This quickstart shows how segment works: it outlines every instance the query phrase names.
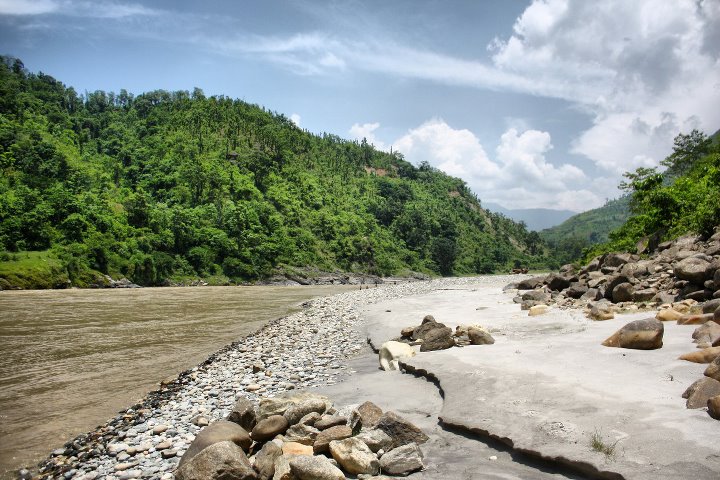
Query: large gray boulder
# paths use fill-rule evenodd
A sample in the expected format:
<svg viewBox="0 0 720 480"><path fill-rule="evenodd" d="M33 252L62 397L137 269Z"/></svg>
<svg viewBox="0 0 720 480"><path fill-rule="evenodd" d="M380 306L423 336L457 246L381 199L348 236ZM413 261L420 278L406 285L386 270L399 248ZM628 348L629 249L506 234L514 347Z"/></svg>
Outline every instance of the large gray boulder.
<svg viewBox="0 0 720 480"><path fill-rule="evenodd" d="M282 447L274 441L269 441L264 444L260 451L256 453L253 466L261 480L269 480L273 478L275 471L275 460L282 455Z"/></svg>
<svg viewBox="0 0 720 480"><path fill-rule="evenodd" d="M213 444L204 449L179 467L174 473L176 480L257 480L258 477L242 449L231 441L221 441Z"/></svg>
<svg viewBox="0 0 720 480"><path fill-rule="evenodd" d="M195 438L179 462L179 466L183 465L203 450L212 445L220 442L229 441L237 445L245 452L249 451L252 441L250 436L247 431L235 423L224 420L218 420L201 430Z"/></svg>
<svg viewBox="0 0 720 480"><path fill-rule="evenodd" d="M703 377L695 382L683 393L682 397L687 399L686 406L689 409L694 409L706 407L708 399L720 395L720 381L714 379L709 377Z"/></svg>
<svg viewBox="0 0 720 480"><path fill-rule="evenodd" d="M561 291L569 287L571 283L569 279L559 274L551 273L546 277L545 282L550 290L555 291Z"/></svg>
<svg viewBox="0 0 720 480"><path fill-rule="evenodd" d="M634 288L632 284L628 282L624 282L617 285L613 288L612 293L612 301L615 303L626 302L630 302L633 298Z"/></svg>
<svg viewBox="0 0 720 480"><path fill-rule="evenodd" d="M661 348L663 344L663 340L664 326L661 322L653 318L633 321L625 325L602 343L603 346L633 349L648 350Z"/></svg>
<svg viewBox="0 0 720 480"><path fill-rule="evenodd" d="M310 413L315 412L322 414L326 411L327 405L325 400L321 398L311 398L289 406L283 414L289 425L294 425L299 422L301 418Z"/></svg>
<svg viewBox="0 0 720 480"><path fill-rule="evenodd" d="M695 257L688 257L676 263L673 271L676 277L682 280L686 280L696 285L702 286L706 280L710 278L711 270L710 271L711 263L701 258Z"/></svg>
<svg viewBox="0 0 720 480"><path fill-rule="evenodd" d="M327 452L331 441L340 440L351 437L352 435L352 429L346 425L342 425L338 426L334 426L320 432L317 437L313 445L313 450L315 454Z"/></svg>
<svg viewBox="0 0 720 480"><path fill-rule="evenodd" d="M423 456L418 445L414 443L410 443L391 450L383 455L380 460L381 471L391 475L404 476L423 468Z"/></svg>
<svg viewBox="0 0 720 480"><path fill-rule="evenodd" d="M281 415L273 415L269 417L259 421L252 431L251 436L254 441L261 442L269 440L273 438L277 435L285 432L289 426L287 419Z"/></svg>
<svg viewBox="0 0 720 480"><path fill-rule="evenodd" d="M544 283L545 277L543 276L538 276L534 277L528 278L521 281L517 284L517 290L532 290Z"/></svg>

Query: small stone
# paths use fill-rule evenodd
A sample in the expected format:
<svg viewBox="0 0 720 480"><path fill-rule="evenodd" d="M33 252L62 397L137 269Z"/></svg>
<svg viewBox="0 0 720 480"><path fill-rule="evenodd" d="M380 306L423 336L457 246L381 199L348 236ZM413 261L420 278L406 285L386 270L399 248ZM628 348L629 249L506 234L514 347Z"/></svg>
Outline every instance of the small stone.
<svg viewBox="0 0 720 480"><path fill-rule="evenodd" d="M282 455L313 455L313 447L296 442L284 442L282 446Z"/></svg>
<svg viewBox="0 0 720 480"><path fill-rule="evenodd" d="M166 425L164 425L160 424L162 425L157 425L152 429L152 433L156 435L163 433L168 430L169 427Z"/></svg>
<svg viewBox="0 0 720 480"><path fill-rule="evenodd" d="M542 315L548 312L549 311L549 307L548 306L543 304L538 304L540 305L535 305L530 308L528 312L528 316L537 316Z"/></svg>

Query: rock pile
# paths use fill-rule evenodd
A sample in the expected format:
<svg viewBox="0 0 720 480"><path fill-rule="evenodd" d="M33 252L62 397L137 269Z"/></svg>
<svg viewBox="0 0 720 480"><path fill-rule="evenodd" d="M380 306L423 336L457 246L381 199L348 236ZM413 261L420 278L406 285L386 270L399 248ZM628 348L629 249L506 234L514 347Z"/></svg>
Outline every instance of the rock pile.
<svg viewBox="0 0 720 480"><path fill-rule="evenodd" d="M337 410L326 397L306 392L259 400L259 409L248 399L241 398L226 419L211 423L200 432L183 456L174 477L179 480L208 480L230 478L241 480L301 480L310 479L345 480L346 474L362 478L376 478L381 472L391 475L405 476L423 468L423 455L419 446L429 438L417 427L393 412L386 412L370 402L354 407Z"/></svg>
<svg viewBox="0 0 720 480"><path fill-rule="evenodd" d="M720 231L705 241L698 237L690 236L682 237L670 242L661 243L648 258L641 258L639 254L621 253L611 253L596 257L589 264L578 270L573 265L564 265L558 273L524 279L513 286L522 292L514 299L523 309L528 310L537 305L555 304L561 307L585 308L592 319L601 320L612 318L615 311L645 307L654 307L687 299L699 302L720 298Z"/></svg>
<svg viewBox="0 0 720 480"><path fill-rule="evenodd" d="M416 345L420 345L420 352L441 350L451 348L455 346L478 345L483 345L494 344L495 341L491 334L480 325L457 325L455 332L444 324L436 321L432 315L426 315L423 319L421 325L406 327L401 330L401 337L397 340Z"/></svg>

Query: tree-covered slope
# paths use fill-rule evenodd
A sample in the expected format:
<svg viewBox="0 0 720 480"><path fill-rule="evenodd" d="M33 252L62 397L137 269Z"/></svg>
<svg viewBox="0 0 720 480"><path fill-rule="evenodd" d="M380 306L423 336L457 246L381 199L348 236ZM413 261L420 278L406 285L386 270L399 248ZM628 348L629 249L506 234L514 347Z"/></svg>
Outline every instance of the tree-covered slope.
<svg viewBox="0 0 720 480"><path fill-rule="evenodd" d="M347 141L332 135L313 135L296 127L287 117L244 102L224 97L205 97L200 90L171 92L159 90L138 95L97 91L81 95L48 75L28 73L18 59L2 58L0 71L0 250L9 265L24 251L44 251L48 258L57 259L73 285L86 285L100 273L127 277L143 285L159 284L168 278L212 276L225 280L253 280L296 267L363 272L384 275L415 271L443 274L470 274L503 270L517 264L532 265L538 241L523 226L485 210L461 180L443 174L424 163L416 168L398 153L381 152L364 142Z"/></svg>

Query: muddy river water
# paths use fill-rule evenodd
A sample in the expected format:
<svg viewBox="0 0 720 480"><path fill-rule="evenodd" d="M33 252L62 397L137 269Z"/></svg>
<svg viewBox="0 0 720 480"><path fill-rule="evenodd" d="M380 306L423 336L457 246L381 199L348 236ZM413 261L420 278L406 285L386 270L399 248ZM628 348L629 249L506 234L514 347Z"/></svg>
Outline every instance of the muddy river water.
<svg viewBox="0 0 720 480"><path fill-rule="evenodd" d="M199 363L219 348L256 329L269 320L287 315L307 299L341 292L355 287L319 286L315 287L219 287L92 290L0 291L0 478L8 478L10 470L35 463L76 435L91 430L157 387L158 381L175 377L178 373Z"/></svg>

